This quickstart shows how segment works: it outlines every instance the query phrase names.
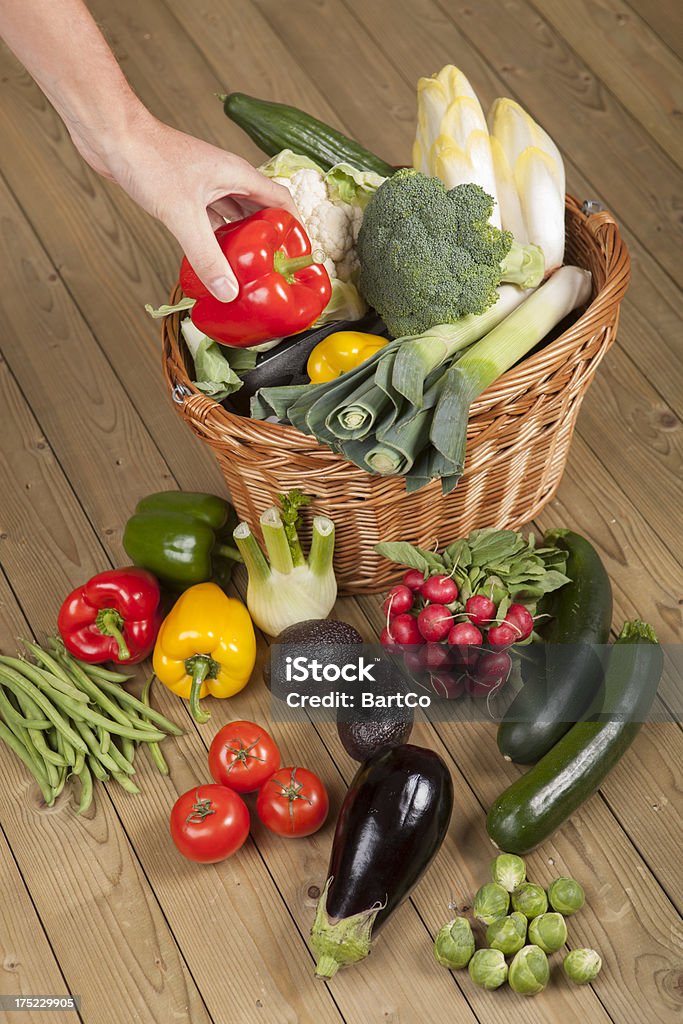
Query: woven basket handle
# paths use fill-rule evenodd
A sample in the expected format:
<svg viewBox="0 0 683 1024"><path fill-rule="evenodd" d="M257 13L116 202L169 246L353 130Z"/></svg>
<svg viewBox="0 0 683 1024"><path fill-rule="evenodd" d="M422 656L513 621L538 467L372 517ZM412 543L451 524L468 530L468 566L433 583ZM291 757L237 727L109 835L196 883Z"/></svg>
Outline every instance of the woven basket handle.
<svg viewBox="0 0 683 1024"><path fill-rule="evenodd" d="M603 209L600 203L594 200L586 200L581 208L586 215L586 224L591 234L599 241L605 252L605 268L606 278L612 278L614 286L622 295L627 286L630 276L630 260L627 248L620 235L617 223L613 215L608 211Z"/></svg>

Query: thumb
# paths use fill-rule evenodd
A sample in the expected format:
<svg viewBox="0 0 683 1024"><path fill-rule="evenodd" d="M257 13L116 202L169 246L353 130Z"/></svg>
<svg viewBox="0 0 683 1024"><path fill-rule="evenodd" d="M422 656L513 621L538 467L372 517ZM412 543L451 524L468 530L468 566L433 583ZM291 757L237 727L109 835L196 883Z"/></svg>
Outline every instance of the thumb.
<svg viewBox="0 0 683 1024"><path fill-rule="evenodd" d="M194 271L208 290L221 302L232 302L238 295L239 285L232 269L217 241L207 216L200 221L193 223L191 227L178 226L173 232Z"/></svg>

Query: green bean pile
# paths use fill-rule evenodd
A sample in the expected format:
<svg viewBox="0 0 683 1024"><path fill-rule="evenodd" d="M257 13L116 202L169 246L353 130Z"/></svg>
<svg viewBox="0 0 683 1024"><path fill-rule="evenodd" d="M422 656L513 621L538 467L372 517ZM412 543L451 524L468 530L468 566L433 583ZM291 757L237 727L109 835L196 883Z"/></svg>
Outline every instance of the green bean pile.
<svg viewBox="0 0 683 1024"><path fill-rule="evenodd" d="M122 687L129 677L121 673L81 662L71 656L58 639L50 640L51 653L29 640L22 643L36 661L0 655L0 738L24 763L38 783L46 804L51 806L69 779L76 777L80 783L79 813L84 813L93 801L93 781L114 780L128 792L136 794L141 791L133 780L136 746L145 743L160 773L168 775L168 767L158 745L168 734L181 735L183 730L149 706L149 691L153 677L146 683L141 701Z"/></svg>

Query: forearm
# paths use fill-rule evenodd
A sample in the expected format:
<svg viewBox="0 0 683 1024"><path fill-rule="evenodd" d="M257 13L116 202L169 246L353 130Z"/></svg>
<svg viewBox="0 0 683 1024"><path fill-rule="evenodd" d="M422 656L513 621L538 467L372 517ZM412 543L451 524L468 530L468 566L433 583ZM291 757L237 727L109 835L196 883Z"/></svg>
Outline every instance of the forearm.
<svg viewBox="0 0 683 1024"><path fill-rule="evenodd" d="M0 0L0 35L38 84L64 121L75 144L86 160L101 173L109 175L112 154L134 125L151 117L128 84L100 30L82 0Z"/></svg>

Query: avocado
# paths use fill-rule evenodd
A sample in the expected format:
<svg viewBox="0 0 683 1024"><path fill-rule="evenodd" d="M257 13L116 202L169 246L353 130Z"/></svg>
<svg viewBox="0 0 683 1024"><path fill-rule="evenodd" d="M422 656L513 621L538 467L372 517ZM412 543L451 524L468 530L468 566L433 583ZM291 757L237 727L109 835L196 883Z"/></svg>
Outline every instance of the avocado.
<svg viewBox="0 0 683 1024"><path fill-rule="evenodd" d="M379 712L375 711L372 718L359 717L353 720L338 719L337 728L340 740L348 754L356 761L363 762L378 751L390 747L398 746L408 742L413 726L413 710L408 708L392 709L382 712L382 719L378 718Z"/></svg>
<svg viewBox="0 0 683 1024"><path fill-rule="evenodd" d="M280 633L272 643L279 645L295 645L304 649L309 660L318 660L324 663L330 659L331 653L329 649L330 645L346 646L363 644L363 638L354 627L342 621L327 619L311 619L294 624ZM263 671L265 684L272 690L272 661L270 650ZM278 680L284 690L284 680Z"/></svg>

